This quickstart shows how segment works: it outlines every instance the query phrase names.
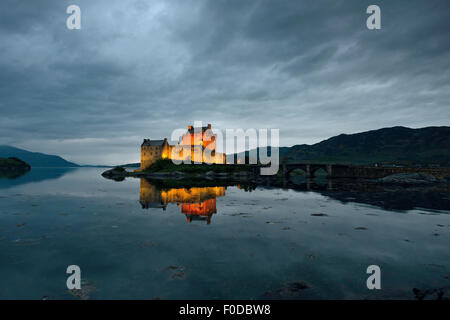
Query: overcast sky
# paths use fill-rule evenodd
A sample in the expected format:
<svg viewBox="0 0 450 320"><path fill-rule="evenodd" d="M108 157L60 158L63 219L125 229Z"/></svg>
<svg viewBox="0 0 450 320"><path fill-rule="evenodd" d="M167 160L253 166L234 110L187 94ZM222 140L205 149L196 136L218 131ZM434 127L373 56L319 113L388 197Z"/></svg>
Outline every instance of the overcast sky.
<svg viewBox="0 0 450 320"><path fill-rule="evenodd" d="M399 125L413 127L450 125L450 0L395 1L355 0L340 1L222 0L137 1L113 0L32 1L0 0L0 143L57 155L81 164L115 164L139 161L139 145L143 138L158 139L170 136L173 129L185 127L197 119L218 128L280 128L280 145L311 144L341 133L352 133ZM381 7L382 30L366 29L366 9L372 3ZM68 30L66 9L69 4L79 5L82 13L81 30Z"/></svg>

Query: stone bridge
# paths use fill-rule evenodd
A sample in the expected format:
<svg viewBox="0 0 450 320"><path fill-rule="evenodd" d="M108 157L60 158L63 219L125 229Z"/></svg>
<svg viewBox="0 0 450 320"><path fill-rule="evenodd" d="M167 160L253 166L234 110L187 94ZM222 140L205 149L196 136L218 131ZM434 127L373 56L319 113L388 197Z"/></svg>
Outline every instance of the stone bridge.
<svg viewBox="0 0 450 320"><path fill-rule="evenodd" d="M289 178L290 173L294 170L299 169L305 172L307 178L313 178L317 170L322 169L327 173L327 177L332 178L362 178L371 179L382 178L393 174L404 173L424 173L432 175L438 178L450 177L450 169L446 168L420 168L398 167L386 167L364 166L343 165L337 164L318 164L296 163L287 163L282 165L282 171L285 177Z"/></svg>

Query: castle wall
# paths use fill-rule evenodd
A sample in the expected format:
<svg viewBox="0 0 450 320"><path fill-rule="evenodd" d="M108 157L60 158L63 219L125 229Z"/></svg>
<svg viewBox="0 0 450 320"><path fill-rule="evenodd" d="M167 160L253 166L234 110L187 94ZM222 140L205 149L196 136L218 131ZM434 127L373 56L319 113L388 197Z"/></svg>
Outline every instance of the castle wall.
<svg viewBox="0 0 450 320"><path fill-rule="evenodd" d="M161 146L142 146L141 149L141 169L144 170L148 169L151 165L157 161L157 160L162 159L163 151L163 147Z"/></svg>

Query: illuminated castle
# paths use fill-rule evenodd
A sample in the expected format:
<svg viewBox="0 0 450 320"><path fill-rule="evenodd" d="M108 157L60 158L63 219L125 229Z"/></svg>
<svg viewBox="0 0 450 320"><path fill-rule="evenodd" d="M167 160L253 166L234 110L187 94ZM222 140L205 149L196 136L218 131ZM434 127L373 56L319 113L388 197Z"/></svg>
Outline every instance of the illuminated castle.
<svg viewBox="0 0 450 320"><path fill-rule="evenodd" d="M143 208L161 208L166 209L168 203L177 203L178 207L181 203L181 212L186 215L187 221L190 222L193 220L206 220L209 225L212 215L217 213L216 204L216 198L225 195L226 187L204 187L182 188L174 188L163 190L157 188L144 178L142 178L140 185L140 202Z"/></svg>
<svg viewBox="0 0 450 320"><path fill-rule="evenodd" d="M216 135L213 134L211 130L211 124L205 127L195 128L189 125L187 131L181 138L177 146L169 145L166 137L164 140L156 140L144 139L144 140L141 146L141 170L146 170L159 159L170 159L188 161L192 161L200 163L207 163L224 164L226 161L226 154L216 152Z"/></svg>

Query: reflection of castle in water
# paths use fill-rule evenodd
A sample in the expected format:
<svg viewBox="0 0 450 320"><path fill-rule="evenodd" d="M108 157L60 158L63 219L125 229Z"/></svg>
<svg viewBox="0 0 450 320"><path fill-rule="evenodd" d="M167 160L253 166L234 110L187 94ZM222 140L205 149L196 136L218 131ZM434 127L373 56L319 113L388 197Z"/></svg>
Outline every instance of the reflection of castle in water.
<svg viewBox="0 0 450 320"><path fill-rule="evenodd" d="M209 225L212 215L217 212L216 205L216 198L225 195L226 187L203 187L181 188L160 189L145 179L142 178L140 184L140 202L143 209L154 208L161 208L165 210L168 203L176 203L179 207L181 203L181 212L186 215L187 221L190 222L193 220L206 220Z"/></svg>

